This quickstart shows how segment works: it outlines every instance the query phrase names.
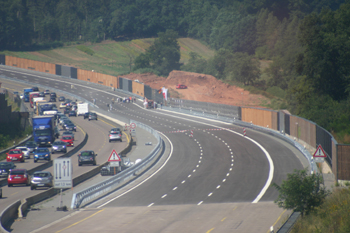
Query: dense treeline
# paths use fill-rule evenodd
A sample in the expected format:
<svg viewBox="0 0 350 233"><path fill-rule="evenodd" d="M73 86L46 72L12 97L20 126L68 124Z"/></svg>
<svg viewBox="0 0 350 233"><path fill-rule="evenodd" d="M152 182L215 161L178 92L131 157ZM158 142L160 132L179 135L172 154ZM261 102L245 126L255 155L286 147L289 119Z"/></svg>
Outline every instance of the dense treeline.
<svg viewBox="0 0 350 233"><path fill-rule="evenodd" d="M246 85L253 85L276 94L285 99L288 107L292 113L314 121L328 130L337 132L341 135L350 134L349 64L350 60L349 40L350 36L350 5L344 0L329 1L325 0L205 0L132 0L128 1L114 0L0 0L0 50L9 49L16 50L44 48L72 41L83 41L98 42L106 39L123 40L134 38L159 37L155 44L134 61L136 68L147 68L164 75L172 69L179 69L210 74L227 81L237 81ZM197 38L216 50L215 56L207 61L198 55L192 52L189 64L179 64L179 46L173 41L177 36ZM259 68L260 62L266 60L272 61L267 69L263 70Z"/></svg>

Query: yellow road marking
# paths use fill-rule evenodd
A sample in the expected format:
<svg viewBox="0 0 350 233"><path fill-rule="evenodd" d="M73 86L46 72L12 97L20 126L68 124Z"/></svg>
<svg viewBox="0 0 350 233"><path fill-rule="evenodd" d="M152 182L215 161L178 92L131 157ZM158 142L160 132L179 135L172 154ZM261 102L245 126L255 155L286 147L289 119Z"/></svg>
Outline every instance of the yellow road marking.
<svg viewBox="0 0 350 233"><path fill-rule="evenodd" d="M18 193L19 192L16 192L12 194L10 195L14 195Z"/></svg>
<svg viewBox="0 0 350 233"><path fill-rule="evenodd" d="M282 216L286 211L286 208L277 219L273 225L271 226L275 226L279 220L280 220ZM270 232L270 228L267 232L268 233Z"/></svg>
<svg viewBox="0 0 350 233"><path fill-rule="evenodd" d="M75 223L74 223L67 227L63 229L56 232L57 233L61 232L74 226L88 219L101 212L105 210L106 209L103 209L93 214L88 217L85 218Z"/></svg>
<svg viewBox="0 0 350 233"><path fill-rule="evenodd" d="M212 228L205 233L209 233L215 229L216 228ZM227 218L228 217L223 217L225 218L221 219L221 222L224 222ZM237 210L237 206L233 208L232 210L233 212L236 208Z"/></svg>

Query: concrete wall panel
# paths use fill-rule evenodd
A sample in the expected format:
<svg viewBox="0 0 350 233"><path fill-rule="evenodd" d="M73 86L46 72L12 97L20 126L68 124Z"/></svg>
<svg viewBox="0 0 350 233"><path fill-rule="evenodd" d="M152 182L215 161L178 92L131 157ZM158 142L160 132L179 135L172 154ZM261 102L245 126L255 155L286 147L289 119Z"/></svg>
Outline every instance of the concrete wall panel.
<svg viewBox="0 0 350 233"><path fill-rule="evenodd" d="M140 96L144 97L144 84L137 82L133 81L132 88L132 93L136 94Z"/></svg>

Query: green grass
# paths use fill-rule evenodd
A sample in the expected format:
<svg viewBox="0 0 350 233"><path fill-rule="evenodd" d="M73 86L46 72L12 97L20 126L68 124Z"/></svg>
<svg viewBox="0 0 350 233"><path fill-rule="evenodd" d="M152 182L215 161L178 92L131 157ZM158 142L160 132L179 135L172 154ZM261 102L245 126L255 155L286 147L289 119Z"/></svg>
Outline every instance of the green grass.
<svg viewBox="0 0 350 233"><path fill-rule="evenodd" d="M350 190L347 186L347 188L339 188L335 189L331 195L327 197L324 203L311 214L300 219L297 222L294 226L291 232L292 233L327 232L334 232L345 233L350 232Z"/></svg>
<svg viewBox="0 0 350 233"><path fill-rule="evenodd" d="M144 39L137 39L123 42L107 41L100 43L93 44L89 43L81 44L72 43L63 47L49 50L42 50L35 52L28 51L24 52L3 51L4 54L17 57L63 65L72 66L87 70L94 70L97 72L113 75L115 76L125 74L130 72L130 58L132 61L141 53L145 52L146 49L153 44L155 38L148 38ZM180 47L181 56L180 63L187 63L190 57L190 52L195 52L207 59L214 55L214 50L212 50L198 41L190 38L180 38L178 40Z"/></svg>

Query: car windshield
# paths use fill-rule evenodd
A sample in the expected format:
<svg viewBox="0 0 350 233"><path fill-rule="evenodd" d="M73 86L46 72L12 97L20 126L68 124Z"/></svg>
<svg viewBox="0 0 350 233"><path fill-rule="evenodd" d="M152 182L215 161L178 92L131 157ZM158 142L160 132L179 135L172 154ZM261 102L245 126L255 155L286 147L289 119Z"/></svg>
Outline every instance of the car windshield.
<svg viewBox="0 0 350 233"><path fill-rule="evenodd" d="M85 152L81 152L81 156L84 157L89 157L93 155L93 152L89 151L83 151Z"/></svg>
<svg viewBox="0 0 350 233"><path fill-rule="evenodd" d="M56 141L58 142L54 142L53 145L65 145L65 143L61 141Z"/></svg>
<svg viewBox="0 0 350 233"><path fill-rule="evenodd" d="M71 131L66 131L61 134L66 135L70 135L74 133Z"/></svg>
<svg viewBox="0 0 350 233"><path fill-rule="evenodd" d="M21 150L12 150L8 153L11 154L21 154Z"/></svg>
<svg viewBox="0 0 350 233"><path fill-rule="evenodd" d="M36 143L34 142L29 142L25 145L28 147L36 147Z"/></svg>
<svg viewBox="0 0 350 233"><path fill-rule="evenodd" d="M12 170L11 172L10 170L10 175L24 175L25 173L25 171L21 170Z"/></svg>
<svg viewBox="0 0 350 233"><path fill-rule="evenodd" d="M36 177L48 177L51 175L48 173L40 172L42 173L34 173L33 176Z"/></svg>
<svg viewBox="0 0 350 233"><path fill-rule="evenodd" d="M48 152L48 149L46 148L39 148L35 151L38 153Z"/></svg>
<svg viewBox="0 0 350 233"><path fill-rule="evenodd" d="M13 163L9 163L4 162L0 163L0 169L8 169L13 167L15 165Z"/></svg>
<svg viewBox="0 0 350 233"><path fill-rule="evenodd" d="M73 138L70 136L65 136L63 137L62 138L62 139L67 140L71 140Z"/></svg>

